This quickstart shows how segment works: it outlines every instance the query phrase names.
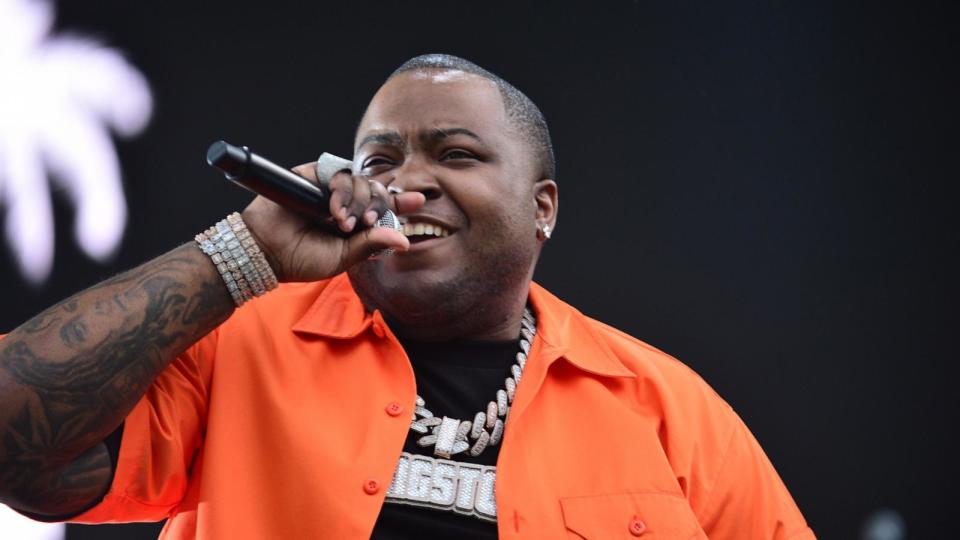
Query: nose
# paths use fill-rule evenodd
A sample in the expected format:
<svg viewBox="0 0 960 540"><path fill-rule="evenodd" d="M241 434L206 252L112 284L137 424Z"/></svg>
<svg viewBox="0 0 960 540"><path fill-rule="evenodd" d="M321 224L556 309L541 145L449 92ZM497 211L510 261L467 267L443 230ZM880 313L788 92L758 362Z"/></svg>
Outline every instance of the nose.
<svg viewBox="0 0 960 540"><path fill-rule="evenodd" d="M405 160L403 164L394 170L393 179L386 184L388 188L395 187L405 191L416 191L422 193L428 201L442 197L442 189L436 177L427 165L414 158Z"/></svg>

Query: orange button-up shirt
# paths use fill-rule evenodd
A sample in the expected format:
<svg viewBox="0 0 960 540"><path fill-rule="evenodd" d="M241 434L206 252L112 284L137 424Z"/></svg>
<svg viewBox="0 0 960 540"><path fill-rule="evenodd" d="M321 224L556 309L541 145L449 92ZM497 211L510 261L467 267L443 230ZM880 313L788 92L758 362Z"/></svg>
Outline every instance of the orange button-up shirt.
<svg viewBox="0 0 960 540"><path fill-rule="evenodd" d="M287 284L239 309L230 319L175 360L159 377L126 419L115 476L104 501L75 519L80 522L168 520L161 539L368 538L380 512L408 431L417 388L410 362L379 312L367 313L344 275L329 280L310 284ZM731 408L685 365L648 345L585 316L534 284L529 299L538 319L538 331L516 394L499 452L495 493L499 535L501 539L611 538L813 538L812 533L759 445Z"/></svg>

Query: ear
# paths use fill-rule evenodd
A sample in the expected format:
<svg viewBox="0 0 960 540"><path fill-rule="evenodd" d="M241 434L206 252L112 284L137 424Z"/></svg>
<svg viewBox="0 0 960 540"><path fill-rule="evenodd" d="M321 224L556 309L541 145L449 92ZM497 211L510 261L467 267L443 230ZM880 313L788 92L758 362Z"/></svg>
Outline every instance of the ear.
<svg viewBox="0 0 960 540"><path fill-rule="evenodd" d="M533 190L536 207L536 221L538 226L545 225L549 225L551 229L555 229L558 209L558 190L556 182L551 179L543 179L536 182Z"/></svg>

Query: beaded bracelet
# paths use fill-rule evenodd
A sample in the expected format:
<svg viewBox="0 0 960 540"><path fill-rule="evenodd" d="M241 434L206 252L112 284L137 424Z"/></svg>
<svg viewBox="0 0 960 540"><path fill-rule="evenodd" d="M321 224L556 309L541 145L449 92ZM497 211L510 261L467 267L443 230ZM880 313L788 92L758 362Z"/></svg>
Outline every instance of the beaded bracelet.
<svg viewBox="0 0 960 540"><path fill-rule="evenodd" d="M195 240L202 251L209 256L219 272L231 296L238 307L256 296L260 296L277 287L278 281L272 269L239 214L235 212L218 222L212 227L196 235Z"/></svg>

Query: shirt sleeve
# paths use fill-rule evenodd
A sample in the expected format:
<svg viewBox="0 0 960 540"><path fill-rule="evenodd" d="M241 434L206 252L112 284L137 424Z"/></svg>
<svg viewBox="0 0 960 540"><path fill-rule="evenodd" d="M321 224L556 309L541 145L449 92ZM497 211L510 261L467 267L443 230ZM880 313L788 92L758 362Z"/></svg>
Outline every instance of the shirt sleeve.
<svg viewBox="0 0 960 540"><path fill-rule="evenodd" d="M735 421L731 436L717 473L704 504L696 511L700 524L710 539L773 539L778 540L815 539L813 532L808 526L786 487L756 440L741 419L734 414Z"/></svg>
<svg viewBox="0 0 960 540"><path fill-rule="evenodd" d="M98 504L68 521L80 523L95 523L149 521L159 521L169 516L183 498L189 482L189 471L195 454L202 445L217 334L215 330L177 357L156 379L125 419L114 476L108 492Z"/></svg>

